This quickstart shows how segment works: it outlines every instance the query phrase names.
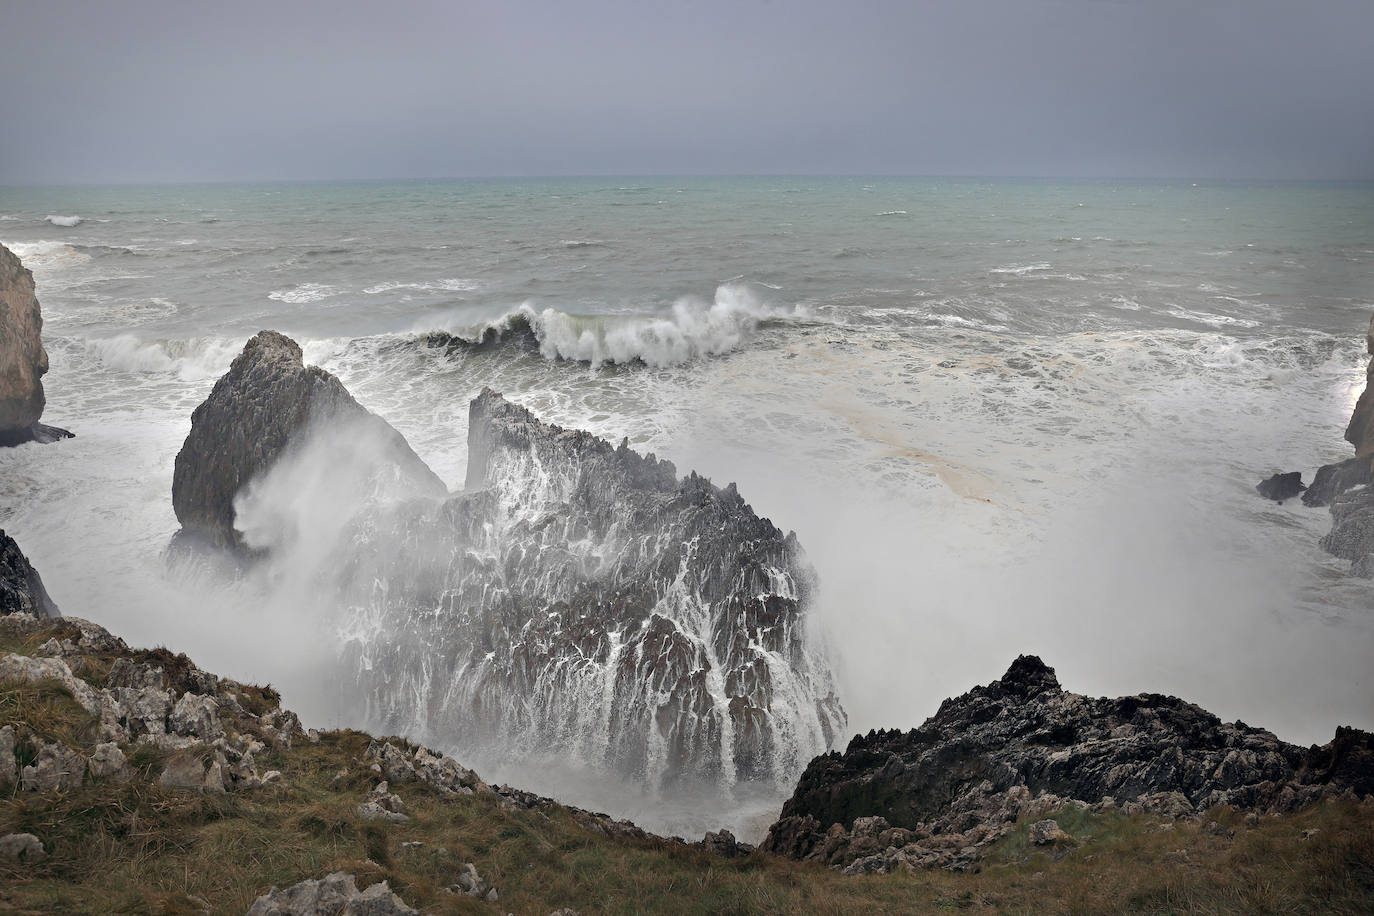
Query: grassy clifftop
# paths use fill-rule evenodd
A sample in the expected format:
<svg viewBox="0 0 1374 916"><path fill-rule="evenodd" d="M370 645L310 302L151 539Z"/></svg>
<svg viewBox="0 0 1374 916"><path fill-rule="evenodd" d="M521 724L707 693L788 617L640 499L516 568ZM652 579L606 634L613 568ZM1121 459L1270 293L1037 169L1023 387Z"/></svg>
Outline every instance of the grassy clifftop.
<svg viewBox="0 0 1374 916"><path fill-rule="evenodd" d="M0 861L0 911L28 913L243 913L265 891L340 870L356 875L360 887L384 879L406 903L426 913L549 913L565 906L583 913L911 913L948 911L1030 913L1374 913L1374 806L1336 800L1283 817L1248 817L1223 807L1189 820L1067 808L1054 816L1067 835L1037 846L1026 822L998 843L976 872L929 871L846 877L833 870L758 853L728 859L704 846L648 835L621 822L487 785L469 772L396 738L383 742L356 731L300 732L272 690L209 678L186 659L165 650L132 650L72 620L0 619L0 657L58 659L77 683L50 677L0 680L0 726L14 733L15 780L0 788L0 835L30 833L45 846L43 858ZM41 757L60 744L81 760L81 773L63 772L60 788L24 788L26 766L35 783ZM159 691L172 703L159 737L156 722L139 724L140 704ZM464 894L468 863L496 893L496 901ZM188 712L201 695L214 698L214 708L197 718ZM106 743L120 748L123 766L110 765ZM99 708L102 691L116 704Z"/></svg>

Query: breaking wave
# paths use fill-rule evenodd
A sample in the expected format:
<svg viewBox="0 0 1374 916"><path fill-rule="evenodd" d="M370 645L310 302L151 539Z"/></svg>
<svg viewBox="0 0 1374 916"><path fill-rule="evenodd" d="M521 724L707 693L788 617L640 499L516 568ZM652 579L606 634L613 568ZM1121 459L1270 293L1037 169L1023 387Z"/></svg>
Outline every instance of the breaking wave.
<svg viewBox="0 0 1374 916"><path fill-rule="evenodd" d="M75 227L82 222L82 217L74 215L70 216L48 215L45 220L55 226L71 228L69 227Z"/></svg>
<svg viewBox="0 0 1374 916"><path fill-rule="evenodd" d="M642 364L656 368L679 365L701 358L729 353L748 341L762 323L801 316L797 310L782 311L763 305L742 285L721 285L712 304L689 298L678 300L669 313L659 316L577 315L550 308L540 311L527 304L477 328L431 333L426 338L429 344L485 349L512 342L536 349L545 359L584 362L596 367L606 364Z"/></svg>
<svg viewBox="0 0 1374 916"><path fill-rule="evenodd" d="M186 380L214 378L224 373L243 346L242 340L216 337L142 340L132 335L125 334L109 338L88 339L84 342L87 353L109 369L133 373L173 373Z"/></svg>

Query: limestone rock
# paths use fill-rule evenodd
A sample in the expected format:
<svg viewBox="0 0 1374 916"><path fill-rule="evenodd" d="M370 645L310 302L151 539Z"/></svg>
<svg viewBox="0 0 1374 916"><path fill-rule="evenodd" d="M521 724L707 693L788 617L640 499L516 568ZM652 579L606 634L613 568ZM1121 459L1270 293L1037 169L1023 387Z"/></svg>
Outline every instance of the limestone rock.
<svg viewBox="0 0 1374 916"><path fill-rule="evenodd" d="M116 743L107 742L96 745L89 758L89 770L93 777L118 782L128 781L131 774L126 757Z"/></svg>
<svg viewBox="0 0 1374 916"><path fill-rule="evenodd" d="M703 838L702 845L709 851L726 858L737 858L745 856L753 851L754 847L746 843L740 843L729 830L722 829L718 832L707 832Z"/></svg>
<svg viewBox="0 0 1374 916"><path fill-rule="evenodd" d="M83 782L87 764L81 756L61 742L41 744L33 763L23 768L21 778L22 788L27 791L53 791L79 788Z"/></svg>
<svg viewBox="0 0 1374 916"><path fill-rule="evenodd" d="M15 747L15 734L13 726L7 725L0 728L0 790L6 789L14 784L18 777L17 761L14 753Z"/></svg>
<svg viewBox="0 0 1374 916"><path fill-rule="evenodd" d="M103 706L99 694L86 682L74 676L67 662L59 658L34 658L12 654L0 657L0 681L36 682L43 680L55 681L71 692L74 698L92 715L100 715Z"/></svg>
<svg viewBox="0 0 1374 916"><path fill-rule="evenodd" d="M127 688L118 687L108 690L118 706L120 723L133 738L163 735L167 733L167 719L172 707L170 693L156 687Z"/></svg>
<svg viewBox="0 0 1374 916"><path fill-rule="evenodd" d="M389 784L384 780L370 792L364 804L359 807L358 812L359 816L367 820L391 823L404 823L410 818L403 812L403 802L399 796L389 791Z"/></svg>
<svg viewBox="0 0 1374 916"><path fill-rule="evenodd" d="M1031 825L1028 834L1028 840L1032 845L1039 846L1054 845L1073 842L1073 837L1062 829L1055 819L1045 819Z"/></svg>
<svg viewBox="0 0 1374 916"><path fill-rule="evenodd" d="M451 892L463 894L470 897L492 901L497 899L496 889L492 887L480 874L473 863L464 863L453 885L448 888Z"/></svg>
<svg viewBox="0 0 1374 916"><path fill-rule="evenodd" d="M168 721L172 733L197 737L204 741L209 742L224 733L218 717L218 705L214 697L187 692L183 694L172 709Z"/></svg>
<svg viewBox="0 0 1374 916"><path fill-rule="evenodd" d="M36 836L27 833L0 835L0 862L8 862L31 863L39 861L47 855L42 843Z"/></svg>
<svg viewBox="0 0 1374 916"><path fill-rule="evenodd" d="M390 890L386 882L374 884L361 893L357 889L354 876L341 872L336 872L318 880L306 880L285 889L272 888L268 893L257 898L247 912L245 916L418 916L418 911L410 907Z"/></svg>
<svg viewBox="0 0 1374 916"><path fill-rule="evenodd" d="M222 795L226 789L226 765L222 755L216 754L207 764L203 749L191 748L177 751L166 762L158 783L165 788L199 791Z"/></svg>
<svg viewBox="0 0 1374 916"><path fill-rule="evenodd" d="M1262 497L1276 501L1281 504L1286 500L1295 497L1307 489L1302 482L1300 471L1299 472L1277 473L1258 484L1256 489Z"/></svg>
<svg viewBox="0 0 1374 916"><path fill-rule="evenodd" d="M14 540L0 530L0 616L19 612L38 618L60 617L60 612L46 591L38 573L23 554ZM0 252L5 251L0 245Z"/></svg>
<svg viewBox="0 0 1374 916"><path fill-rule="evenodd" d="M174 462L173 507L182 528L178 541L239 549L244 546L236 527L234 501L241 488L256 476L266 471L291 448L303 443L311 429L342 422L358 422L388 443L387 452L377 460L423 493L442 497L447 489L391 426L359 405L335 376L317 367L304 365L301 348L290 338L273 331L262 331L251 339L202 404L192 414L192 428Z"/></svg>
<svg viewBox="0 0 1374 916"><path fill-rule="evenodd" d="M48 358L41 341L42 320L31 273L9 249L0 244L0 445L12 445L33 440L33 427L42 415L45 399L41 378L48 370Z"/></svg>
<svg viewBox="0 0 1374 916"><path fill-rule="evenodd" d="M861 871L911 867L968 868L1020 818L1045 818L1061 808L1118 805L1127 811L1186 817L1221 803L1245 810L1287 811L1350 791L1358 797L1374 796L1374 734L1342 727L1329 745L1304 749L1284 743L1270 733L1241 723L1224 723L1201 708L1172 697L1148 694L1113 699L1085 697L1062 690L1052 670L1037 658L1022 655L999 680L944 702L931 720L908 732L879 730L853 738L844 753L832 752L813 759L762 846L767 851L844 867L865 859Z"/></svg>

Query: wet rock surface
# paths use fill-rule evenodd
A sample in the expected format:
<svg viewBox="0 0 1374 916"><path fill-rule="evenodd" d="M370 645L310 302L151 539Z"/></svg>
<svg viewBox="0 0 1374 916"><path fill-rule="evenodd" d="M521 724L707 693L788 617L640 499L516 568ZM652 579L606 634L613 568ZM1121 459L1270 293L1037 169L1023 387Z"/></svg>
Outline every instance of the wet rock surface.
<svg viewBox="0 0 1374 916"><path fill-rule="evenodd" d="M1368 383L1357 402L1345 433L1345 439L1357 448L1355 459L1333 466L1329 475L1333 478L1329 487L1324 484L1322 496L1328 498L1332 519L1332 531L1321 539L1320 546L1332 555L1351 561L1351 574L1365 578L1374 578L1374 483L1370 480L1374 472L1374 359L1370 360L1368 371ZM1372 318L1366 340L1368 352L1374 357L1374 320Z"/></svg>
<svg viewBox="0 0 1374 916"><path fill-rule="evenodd" d="M38 573L21 551L17 543L0 529L0 616L18 613L40 618L58 617L61 613L48 594Z"/></svg>
<svg viewBox="0 0 1374 916"><path fill-rule="evenodd" d="M290 338L273 331L262 331L251 339L202 404L193 413L191 430L175 460L173 483L173 508L182 527L175 542L181 547L203 544L219 548L244 548L242 535L235 527L235 499L246 484L269 469L293 447L303 444L313 430L346 423L358 424L358 438L385 442L382 452L371 456L380 472L403 478L419 491L442 496L447 489L391 426L358 404L335 376L318 367L304 365L301 348Z"/></svg>
<svg viewBox="0 0 1374 916"><path fill-rule="evenodd" d="M1317 470L1312 483L1302 495L1302 504L1312 507L1325 507L1331 505L1334 500L1348 489L1369 484L1371 480L1371 461L1353 458L1342 462L1322 466Z"/></svg>
<svg viewBox="0 0 1374 916"><path fill-rule="evenodd" d="M1307 489L1302 481L1300 472L1277 473L1256 485L1257 492L1262 496L1280 503L1297 496Z"/></svg>
<svg viewBox="0 0 1374 916"><path fill-rule="evenodd" d="M16 445L30 441L49 442L72 435L65 431L39 423L46 401L41 378L48 370L48 357L41 340L42 319L31 273L9 249L0 244L0 446Z"/></svg>
<svg viewBox="0 0 1374 916"><path fill-rule="evenodd" d="M484 390L470 405L467 490L441 503L413 502L357 530L340 603L351 607L361 637L349 647L350 668L360 673L361 702L375 731L413 734L437 743L462 734L469 746L486 743L514 754L568 755L585 765L647 782L770 780L787 788L810 756L828 746L845 722L824 656L803 629L814 576L795 538L754 513L732 485L720 489L695 473L679 480L674 465L581 432L546 424L492 390Z"/></svg>
<svg viewBox="0 0 1374 916"><path fill-rule="evenodd" d="M1089 698L1062 690L1052 670L1035 657L1021 656L1001 679L944 702L935 716L913 731L877 731L855 737L843 753L832 752L813 759L761 848L798 859L815 859L860 873L904 867L972 868L991 844L1012 830L1018 818L1045 817L1066 805L1116 807L1174 817L1191 816L1218 804L1261 811L1292 811L1324 797L1352 793L1363 798L1374 794L1374 734L1341 727L1330 744L1304 749L1281 741L1269 732L1240 723L1225 723L1205 710L1173 697L1151 694L1117 698Z"/></svg>

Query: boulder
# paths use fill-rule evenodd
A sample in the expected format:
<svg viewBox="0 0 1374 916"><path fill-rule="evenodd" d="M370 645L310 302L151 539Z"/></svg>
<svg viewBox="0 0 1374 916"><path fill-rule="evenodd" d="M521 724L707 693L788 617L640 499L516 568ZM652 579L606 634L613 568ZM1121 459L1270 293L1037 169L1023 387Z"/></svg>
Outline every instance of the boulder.
<svg viewBox="0 0 1374 916"><path fill-rule="evenodd" d="M26 791L44 791L65 790L79 788L84 780L86 765L84 759L71 748L60 742L42 743L32 764L24 767L21 776L21 786Z"/></svg>
<svg viewBox="0 0 1374 916"><path fill-rule="evenodd" d="M1302 493L1306 488L1302 482L1300 472L1277 473L1258 484L1256 488L1260 495L1268 499L1281 503Z"/></svg>
<svg viewBox="0 0 1374 916"><path fill-rule="evenodd" d="M34 863L47 856L43 844L36 836L27 833L0 835L0 862Z"/></svg>
<svg viewBox="0 0 1374 916"><path fill-rule="evenodd" d="M48 358L41 340L42 320L31 273L9 249L0 244L0 447L32 441L44 443L71 436L70 432L38 423L46 403L41 377L48 371Z"/></svg>
<svg viewBox="0 0 1374 916"><path fill-rule="evenodd" d="M262 331L251 339L202 404L193 412L191 430L175 460L173 482L173 508L182 528L177 537L179 547L199 543L242 551L245 545L235 525L235 499L245 485L268 470L291 449L303 446L312 431L351 421L360 425L360 437L378 438L384 445L380 454L372 456L381 470L403 479L418 492L440 497L447 492L442 482L412 451L402 436L387 423L358 404L335 376L318 367L304 365L301 348L292 339L273 331Z"/></svg>
<svg viewBox="0 0 1374 916"><path fill-rule="evenodd" d="M376 883L359 893L353 875L337 871L320 880L306 880L285 889L272 888L269 892L257 898L247 912L245 916L418 916L418 911L410 907L390 890L387 882Z"/></svg>
<svg viewBox="0 0 1374 916"><path fill-rule="evenodd" d="M1032 845L1039 846L1056 845L1073 842L1073 837L1062 829L1055 819L1045 819L1032 824L1029 828L1028 839Z"/></svg>
<svg viewBox="0 0 1374 916"><path fill-rule="evenodd" d="M1153 694L1116 698L1089 698L1062 690L1051 669L1034 656L1021 656L1001 679L944 702L925 724L908 732L879 730L854 737L845 751L824 754L811 761L762 846L766 851L846 867L906 840L900 854L865 862L863 870L890 870L903 862L915 867L968 868L1021 817L1043 820L1064 806L1089 807L1109 798L1125 810L1183 818L1222 803L1244 810L1289 811L1328 796L1374 796L1374 734L1342 727L1329 745L1304 749L1280 741L1270 733L1238 722L1228 723L1181 699Z"/></svg>
<svg viewBox="0 0 1374 916"><path fill-rule="evenodd" d="M39 619L61 616L59 610L46 591L40 576L20 550L16 542L0 529L0 616L15 613L28 614Z"/></svg>

